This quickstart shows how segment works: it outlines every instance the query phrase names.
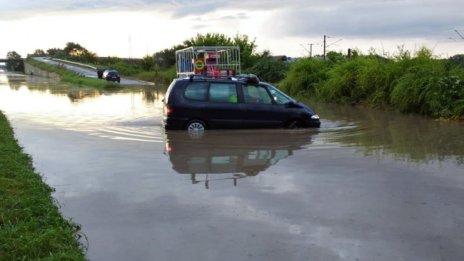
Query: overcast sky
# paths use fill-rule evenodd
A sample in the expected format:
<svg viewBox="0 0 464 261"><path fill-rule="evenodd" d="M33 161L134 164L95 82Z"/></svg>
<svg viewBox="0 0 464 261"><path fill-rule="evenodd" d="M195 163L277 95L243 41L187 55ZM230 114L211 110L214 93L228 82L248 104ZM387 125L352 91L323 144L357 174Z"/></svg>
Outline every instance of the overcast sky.
<svg viewBox="0 0 464 261"><path fill-rule="evenodd" d="M0 57L5 56L8 51L16 51L23 56L37 49L63 48L67 42L76 42L101 56L140 57L168 48L194 36L198 33L222 33L227 35L244 34L257 41L258 51L269 50L276 55L307 56L312 43L314 54L321 54L323 35L327 35L328 50L347 52L347 48L356 48L365 53L371 48L380 54L385 53L394 54L399 45L413 52L423 46L433 49L435 55L446 57L459 53L464 53L464 41L455 30L464 34L464 1L448 0L324 0L252 0L246 1L202 0L47 0L0 0Z"/></svg>

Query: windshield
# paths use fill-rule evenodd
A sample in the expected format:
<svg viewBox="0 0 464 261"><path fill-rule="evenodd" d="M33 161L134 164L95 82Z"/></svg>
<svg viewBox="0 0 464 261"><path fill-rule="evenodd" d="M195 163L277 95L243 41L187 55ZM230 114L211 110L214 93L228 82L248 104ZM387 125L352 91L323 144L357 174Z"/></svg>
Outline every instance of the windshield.
<svg viewBox="0 0 464 261"><path fill-rule="evenodd" d="M291 102L295 102L295 100L290 97L275 87L271 85L267 85L270 92L274 100L277 104L287 104Z"/></svg>

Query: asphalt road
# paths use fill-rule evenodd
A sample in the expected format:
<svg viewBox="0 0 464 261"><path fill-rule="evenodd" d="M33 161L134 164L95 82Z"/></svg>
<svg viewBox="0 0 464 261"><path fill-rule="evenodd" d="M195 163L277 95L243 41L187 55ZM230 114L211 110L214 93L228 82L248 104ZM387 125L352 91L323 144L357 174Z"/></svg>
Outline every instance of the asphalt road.
<svg viewBox="0 0 464 261"><path fill-rule="evenodd" d="M58 61L45 57L35 57L36 60L52 65L57 65L61 64L67 69L83 76L91 78L97 78L97 73L96 68L86 68L82 66L74 65L70 63L65 63ZM149 82L145 81L128 79L128 78L121 77L120 85L153 85L154 83Z"/></svg>

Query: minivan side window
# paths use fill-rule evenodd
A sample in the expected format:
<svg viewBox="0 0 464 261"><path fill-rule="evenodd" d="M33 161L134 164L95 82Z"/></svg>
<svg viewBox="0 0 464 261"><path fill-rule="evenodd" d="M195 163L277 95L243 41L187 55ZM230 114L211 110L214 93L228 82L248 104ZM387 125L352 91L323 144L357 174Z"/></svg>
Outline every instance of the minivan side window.
<svg viewBox="0 0 464 261"><path fill-rule="evenodd" d="M231 103L237 103L237 95L236 84L234 83L212 83L210 84L209 95L209 100L210 102Z"/></svg>
<svg viewBox="0 0 464 261"><path fill-rule="evenodd" d="M189 83L184 92L185 99L186 98L191 100L200 101L206 101L207 99L208 87L208 83L206 82L193 82Z"/></svg>
<svg viewBox="0 0 464 261"><path fill-rule="evenodd" d="M272 99L265 87L261 86L247 85L248 86L244 86L243 90L245 103L258 104L272 104Z"/></svg>
<svg viewBox="0 0 464 261"><path fill-rule="evenodd" d="M276 88L277 87L272 86L268 86L268 88L274 100L277 104L287 104L294 101L291 97L287 96L287 95Z"/></svg>

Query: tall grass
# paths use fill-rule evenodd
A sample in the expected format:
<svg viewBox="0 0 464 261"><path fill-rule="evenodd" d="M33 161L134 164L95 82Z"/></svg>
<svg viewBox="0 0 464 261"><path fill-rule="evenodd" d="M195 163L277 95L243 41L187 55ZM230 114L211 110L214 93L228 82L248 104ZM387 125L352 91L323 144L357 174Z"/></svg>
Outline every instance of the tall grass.
<svg viewBox="0 0 464 261"><path fill-rule="evenodd" d="M317 86L328 79L328 72L329 68L328 64L323 61L319 60L311 59L300 59L291 65L286 77L279 83L279 87L285 91L292 94L297 95L301 94L314 93Z"/></svg>
<svg viewBox="0 0 464 261"><path fill-rule="evenodd" d="M341 59L334 61L328 61L304 59L292 65L286 78L278 85L286 91L298 95L302 94L315 96L319 99L329 102L356 104L362 103L378 107L393 108L406 113L417 113L434 117L455 118L464 118L464 68L450 60L436 59L428 49L422 48L413 57L407 52L402 52L393 58L386 58L373 54Z"/></svg>
<svg viewBox="0 0 464 261"><path fill-rule="evenodd" d="M61 215L51 196L52 189L43 182L40 175L34 172L31 159L28 155L24 154L14 138L13 132L4 115L0 111L0 222L0 260L85 260L83 248L78 242L77 238L79 230L79 226L71 221L64 219Z"/></svg>

